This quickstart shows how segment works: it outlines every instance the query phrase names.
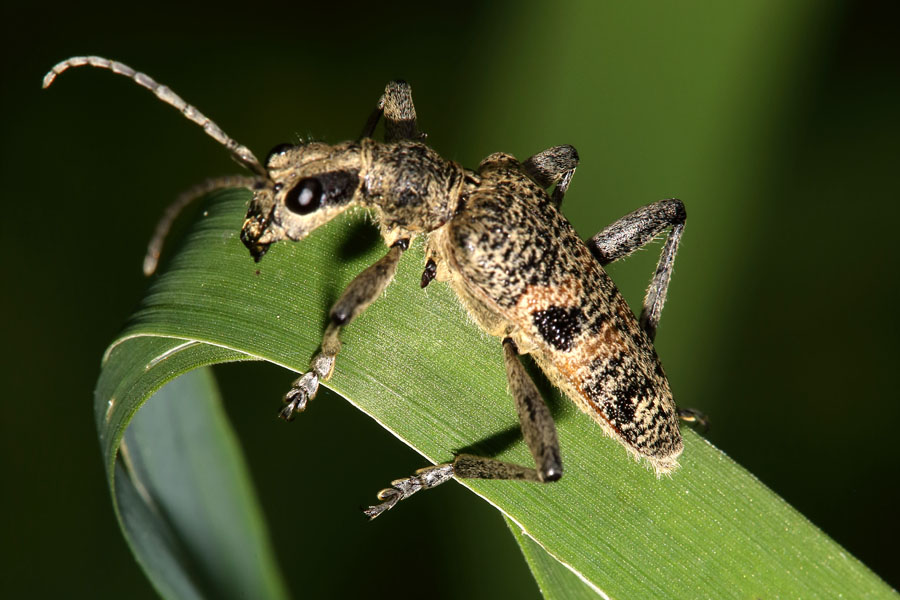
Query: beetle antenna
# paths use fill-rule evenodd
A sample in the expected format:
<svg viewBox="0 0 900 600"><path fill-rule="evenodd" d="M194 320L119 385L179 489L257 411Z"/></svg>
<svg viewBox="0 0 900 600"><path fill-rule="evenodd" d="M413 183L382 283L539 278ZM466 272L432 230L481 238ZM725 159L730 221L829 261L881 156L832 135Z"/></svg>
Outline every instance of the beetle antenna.
<svg viewBox="0 0 900 600"><path fill-rule="evenodd" d="M252 189L258 184L267 182L268 178L239 176L225 176L220 178L209 179L192 187L179 195L166 209L159 221L149 242L143 264L144 275L149 277L156 271L164 242L175 220L182 210L197 199L217 190L231 188L245 188Z"/></svg>
<svg viewBox="0 0 900 600"><path fill-rule="evenodd" d="M187 118L203 128L208 135L227 148L237 162L261 177L267 178L267 174L260 162L250 150L230 137L217 125L196 108L185 101L168 87L160 84L144 73L136 71L127 65L98 56L81 56L69 58L55 65L43 78L43 88L49 87L58 75L72 67L89 66L110 70L114 73L127 76L139 85L150 90L161 100L177 109Z"/></svg>

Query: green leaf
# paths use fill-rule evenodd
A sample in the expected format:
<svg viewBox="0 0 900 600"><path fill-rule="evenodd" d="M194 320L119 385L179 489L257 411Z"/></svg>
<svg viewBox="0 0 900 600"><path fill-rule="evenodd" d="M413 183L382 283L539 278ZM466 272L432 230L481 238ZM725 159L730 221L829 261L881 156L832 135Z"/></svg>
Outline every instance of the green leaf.
<svg viewBox="0 0 900 600"><path fill-rule="evenodd" d="M889 587L762 484L691 430L686 430L682 469L661 480L626 456L625 451L544 381L545 394L557 421L566 475L554 485L496 481L460 481L502 511L531 541L522 545L542 589L560 573L556 560L585 587L612 597L893 597ZM109 351L96 396L96 415L111 484L116 489L116 456L125 428L141 404L164 382L198 366L243 359L264 359L302 373L318 346L329 307L353 276L386 252L363 217L349 215L322 227L301 243L277 243L257 266L237 240L248 196L243 190L217 194L166 272L156 279L139 311ZM417 283L425 260L419 244L414 244L384 296L346 330L331 387L433 463L446 462L461 449L526 464L530 461L506 387L499 341L478 331L447 286L435 282L423 292ZM409 501L428 502L428 493ZM316 418L313 409L299 418Z"/></svg>
<svg viewBox="0 0 900 600"><path fill-rule="evenodd" d="M153 400L132 418L120 447L122 459L115 464L114 500L123 530L133 551L158 591L167 598L285 598L286 594L269 543L263 521L238 444L222 409L216 384L209 369L196 369L167 384L153 396ZM140 345L159 348L158 339L144 338ZM98 394L106 388L102 379Z"/></svg>
<svg viewBox="0 0 900 600"><path fill-rule="evenodd" d="M581 598L588 599L596 599L602 592L595 588L589 583L581 579L576 573L548 554L540 545L527 535L512 521L507 517L505 521L520 547L544 597L550 599L563 598L570 600Z"/></svg>

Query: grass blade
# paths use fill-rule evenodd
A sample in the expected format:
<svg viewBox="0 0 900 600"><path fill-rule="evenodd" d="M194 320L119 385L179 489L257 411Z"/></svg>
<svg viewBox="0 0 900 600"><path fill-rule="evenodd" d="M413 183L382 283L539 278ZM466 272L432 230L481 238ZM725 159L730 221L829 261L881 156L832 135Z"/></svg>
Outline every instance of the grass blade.
<svg viewBox="0 0 900 600"><path fill-rule="evenodd" d="M683 468L662 481L630 460L618 443L602 436L597 425L544 384L547 398L558 424L567 476L553 485L484 481L461 482L496 506L550 556L609 597L895 597L887 585L752 476L690 430L686 430ZM362 218L351 216L332 222L300 244L276 244L258 266L252 263L237 238L247 199L245 191L219 193L168 269L155 282L138 313L109 351L96 400L97 417L111 481L118 445L131 416L159 384L197 366L226 360L263 359L302 372L317 347L329 306L352 277L385 251ZM414 244L386 295L348 328L331 387L433 463L451 460L454 451L467 450L523 463L531 460L518 432L516 417L507 393L499 342L484 335L469 321L446 285L432 284L424 294L417 285L424 259L420 247Z"/></svg>
<svg viewBox="0 0 900 600"><path fill-rule="evenodd" d="M536 542L521 531L514 522L506 518L505 522L519 545L543 596L550 600L563 598L569 600L581 599L588 600L594 600L604 595L586 582L579 578L577 574L567 568L560 562L551 556Z"/></svg>
<svg viewBox="0 0 900 600"><path fill-rule="evenodd" d="M115 463L114 500L124 533L136 556L157 590L167 598L285 598L286 594L239 447L220 404L218 390L210 370L201 368L189 372L165 385L130 421L120 447L120 459ZM129 353L135 356L139 347L153 347L159 344L138 343L131 346ZM159 342L148 338L141 342Z"/></svg>

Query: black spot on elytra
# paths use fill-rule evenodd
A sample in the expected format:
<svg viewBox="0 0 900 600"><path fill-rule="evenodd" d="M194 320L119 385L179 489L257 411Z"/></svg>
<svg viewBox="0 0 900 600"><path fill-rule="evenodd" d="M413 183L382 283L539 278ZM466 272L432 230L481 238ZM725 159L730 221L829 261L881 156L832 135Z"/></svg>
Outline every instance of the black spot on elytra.
<svg viewBox="0 0 900 600"><path fill-rule="evenodd" d="M584 320L584 315L581 309L577 307L564 308L557 306L552 306L544 310L537 311L531 314L533 321L543 339L559 351L570 351L574 344L574 339L582 330L582 324Z"/></svg>

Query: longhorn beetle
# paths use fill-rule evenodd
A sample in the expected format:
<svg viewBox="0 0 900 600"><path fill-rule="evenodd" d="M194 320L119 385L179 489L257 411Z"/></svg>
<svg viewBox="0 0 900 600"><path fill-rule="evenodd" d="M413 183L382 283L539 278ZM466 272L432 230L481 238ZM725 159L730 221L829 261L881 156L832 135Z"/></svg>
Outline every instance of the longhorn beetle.
<svg viewBox="0 0 900 600"><path fill-rule="evenodd" d="M500 338L509 387L534 468L467 454L458 454L453 462L424 468L377 494L381 503L363 511L372 519L421 489L432 488L454 477L551 482L563 475L555 422L517 355L530 353L547 377L637 460L645 459L659 475L676 470L683 447L678 420L703 422L702 415L690 409L677 409L653 343L687 213L679 199L662 200L632 212L583 242L558 210L580 159L573 146L555 146L520 162L507 153L494 153L472 171L441 157L423 142L425 135L419 131L409 85L402 81L389 82L358 140L332 145L316 142L277 145L262 165L251 151L225 134L217 125L165 86L121 63L94 56L71 58L58 64L44 77L44 88L69 67L90 65L129 77L201 127L254 175L210 180L183 195L166 211L150 244L144 268L149 276L155 269L162 242L174 218L185 204L217 188L247 187L253 195L239 238L258 262L271 244L284 240L298 241L348 208L359 206L372 210L388 249L386 255L357 276L334 304L318 353L286 394L280 416L287 420L303 410L334 370L342 330L380 296L393 277L400 259L415 236L425 236L427 259L420 286L435 280L448 282L476 322L489 334ZM668 235L637 320L603 267L651 241L668 228ZM384 118L384 143L370 139L380 118Z"/></svg>

